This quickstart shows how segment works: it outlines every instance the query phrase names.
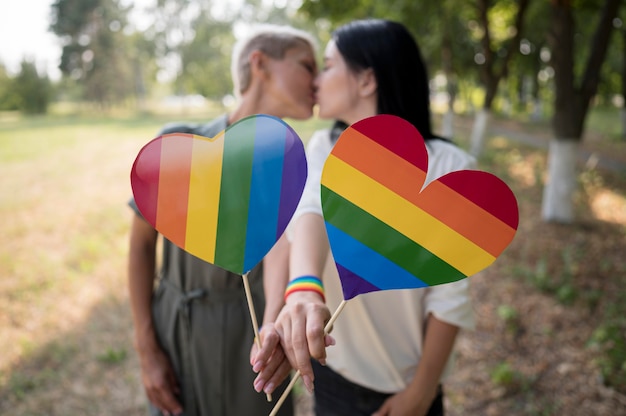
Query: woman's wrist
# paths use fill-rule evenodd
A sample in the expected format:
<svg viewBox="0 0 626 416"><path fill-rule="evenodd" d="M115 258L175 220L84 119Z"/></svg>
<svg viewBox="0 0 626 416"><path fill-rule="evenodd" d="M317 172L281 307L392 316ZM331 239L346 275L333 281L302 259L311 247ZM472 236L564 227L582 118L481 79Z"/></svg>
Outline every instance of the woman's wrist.
<svg viewBox="0 0 626 416"><path fill-rule="evenodd" d="M285 291L284 296L285 304L289 296L295 293L312 293L317 294L325 303L325 296L323 284L321 280L315 276L311 275L305 275L292 279L288 284Z"/></svg>

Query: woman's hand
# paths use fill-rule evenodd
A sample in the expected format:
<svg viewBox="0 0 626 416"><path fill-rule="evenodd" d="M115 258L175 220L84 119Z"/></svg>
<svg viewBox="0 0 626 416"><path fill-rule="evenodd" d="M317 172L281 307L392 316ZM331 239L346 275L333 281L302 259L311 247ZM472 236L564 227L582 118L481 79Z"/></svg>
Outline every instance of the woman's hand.
<svg viewBox="0 0 626 416"><path fill-rule="evenodd" d="M183 410L182 406L176 396L180 393L180 389L175 374L168 357L157 345L148 350L139 352L141 365L142 381L147 395L151 403L167 415L175 415L182 414Z"/></svg>
<svg viewBox="0 0 626 416"><path fill-rule="evenodd" d="M404 391L392 396L386 400L379 410L375 412L372 416L421 416L426 415L430 407L430 403L420 402L416 402L413 397L407 397Z"/></svg>
<svg viewBox="0 0 626 416"><path fill-rule="evenodd" d="M259 334L261 342L261 349L258 349L256 341L252 347L250 361L254 372L258 373L254 383L254 387L257 392L263 391L267 394L271 394L282 382L289 374L292 368L284 352L280 343L280 337L274 328L274 323L264 323Z"/></svg>
<svg viewBox="0 0 626 416"><path fill-rule="evenodd" d="M274 324L274 328L280 337L282 347L289 361L293 367L300 371L307 390L312 391L314 377L310 359L315 358L325 365L326 353L326 347L335 343L333 338L324 333L324 328L331 316L330 312L323 300L316 292L294 292L286 299L286 304L279 314Z"/></svg>

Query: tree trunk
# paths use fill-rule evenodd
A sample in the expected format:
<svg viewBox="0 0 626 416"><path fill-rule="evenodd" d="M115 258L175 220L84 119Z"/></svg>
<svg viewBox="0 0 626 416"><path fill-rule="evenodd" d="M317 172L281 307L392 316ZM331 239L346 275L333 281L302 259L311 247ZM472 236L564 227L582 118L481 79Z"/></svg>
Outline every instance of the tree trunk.
<svg viewBox="0 0 626 416"><path fill-rule="evenodd" d="M443 69L446 79L446 87L448 98L447 109L443 116L442 125L442 136L446 138L452 139L454 135L454 130L453 126L454 122L454 104L457 93L457 83L453 73L452 58L452 51L450 33L446 31L443 35L441 55ZM447 15L444 21L447 22Z"/></svg>
<svg viewBox="0 0 626 416"><path fill-rule="evenodd" d="M491 110L489 109L483 108L476 114L472 131L470 141L470 153L475 156L478 157L482 152L488 124L489 120L491 117Z"/></svg>
<svg viewBox="0 0 626 416"><path fill-rule="evenodd" d="M592 40L589 57L586 63L580 87L576 87L574 71L574 35L575 31L571 0L552 0L552 30L549 37L552 54L552 65L555 71L555 99L553 125L555 137L549 148L547 184L544 189L542 205L542 217L543 221L573 222L573 197L576 181L576 152L579 147L590 102L597 90L601 67L606 55L612 26L611 22L616 17L621 0L606 0L602 9L600 18Z"/></svg>
<svg viewBox="0 0 626 416"><path fill-rule="evenodd" d="M548 174L548 180L543 192L542 207L542 218L546 221L565 223L571 223L574 219L574 213L572 201L572 196L576 187L576 163L579 144L578 140L552 140L549 147Z"/></svg>
<svg viewBox="0 0 626 416"><path fill-rule="evenodd" d="M508 75L508 66L511 58L515 52L519 47L519 42L522 35L523 23L529 0L518 0L518 9L514 24L515 34L507 43L505 55L496 62L497 56L496 52L492 48L492 39L488 16L491 3L489 0L480 0L477 2L478 14L478 19L483 28L484 32L481 41L483 54L485 59L480 72L481 78L485 91L485 96L482 109L476 116L475 123L473 127L470 146L472 154L478 157L482 152L483 144L487 127L491 113L493 101L495 98L500 80ZM499 69L495 68L498 63Z"/></svg>
<svg viewBox="0 0 626 416"><path fill-rule="evenodd" d="M622 28L621 32L622 36L622 48L623 46L622 55L622 66L621 77L622 83L621 87L622 99L623 100L622 104L621 113L622 139L626 140L626 28Z"/></svg>
<svg viewBox="0 0 626 416"><path fill-rule="evenodd" d="M451 139L454 137L454 111L452 107L452 103L449 102L447 111L443 114L442 123L442 131L441 133L443 137Z"/></svg>
<svg viewBox="0 0 626 416"><path fill-rule="evenodd" d="M622 130L622 139L626 141L626 103L624 103L622 108L620 110L620 115Z"/></svg>

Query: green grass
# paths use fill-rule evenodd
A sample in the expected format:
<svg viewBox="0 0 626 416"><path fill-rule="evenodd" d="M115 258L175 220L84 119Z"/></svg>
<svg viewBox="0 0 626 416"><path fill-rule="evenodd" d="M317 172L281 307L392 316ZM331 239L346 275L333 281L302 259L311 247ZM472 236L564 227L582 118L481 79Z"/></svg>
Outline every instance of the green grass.
<svg viewBox="0 0 626 416"><path fill-rule="evenodd" d="M624 141L623 136L622 125L619 118L620 109L612 106L608 107L596 107L590 112L586 122L586 129L589 131L595 132L606 136L609 140L616 141Z"/></svg>
<svg viewBox="0 0 626 416"><path fill-rule="evenodd" d="M205 114L129 114L113 117L93 114L63 115L25 118L17 115L0 115L0 195L0 277L0 386L0 414L10 411L15 414L83 414L80 397L61 402L49 398L56 391L70 391L78 386L82 394L93 399L93 409L101 409L100 414L145 415L143 391L140 387L138 365L133 349L126 286L126 262L131 212L126 203L131 195L129 176L132 161L141 147L155 137L161 127L171 121L194 122L208 121L218 115L217 111L210 110ZM315 130L327 126L328 122L287 120L305 142ZM103 390L107 378L116 385L120 378L127 386L118 392Z"/></svg>

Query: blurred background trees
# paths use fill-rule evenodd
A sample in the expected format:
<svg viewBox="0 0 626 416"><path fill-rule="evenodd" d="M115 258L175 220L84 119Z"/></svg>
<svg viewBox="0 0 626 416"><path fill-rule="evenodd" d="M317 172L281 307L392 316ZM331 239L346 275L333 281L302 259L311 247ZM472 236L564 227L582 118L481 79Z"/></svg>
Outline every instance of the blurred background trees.
<svg viewBox="0 0 626 416"><path fill-rule="evenodd" d="M335 26L355 18L380 17L403 21L417 37L433 80L433 92L444 98L450 111L477 113L482 109L502 114L521 113L540 119L551 117L555 111L554 103L557 87L555 77L561 43L567 41L564 36L555 39L555 19L553 11L558 9L571 14L571 64L572 76L582 79L588 57L595 50L593 73L599 68L593 104L622 104L623 91L625 43L624 11L618 9L623 0L486 0L421 2L398 0L383 3L372 0L242 0L234 2L219 0L155 0L141 11L142 25L129 18L134 6L122 0L53 0L51 7L50 30L58 37L63 49L59 65L63 80L54 80L58 90L52 100L71 97L105 107L115 105L145 105L145 100L164 90L177 95L198 94L208 99L220 100L231 92L230 73L230 52L236 37L255 22L290 23L310 31L324 44ZM591 41L601 35L595 29L602 28L605 53L598 53ZM0 69L1 90L18 81ZM16 108L15 101L3 97L2 109ZM599 19L604 9L608 13L600 25Z"/></svg>
<svg viewBox="0 0 626 416"><path fill-rule="evenodd" d="M154 0L142 11L142 25L130 19L134 3L121 0L52 0L50 28L63 45L59 67L63 78L52 83L45 74L38 73L34 62L23 61L20 74L11 77L0 65L0 110L18 110L28 113L45 113L50 103L66 100L88 104L99 109L118 107L148 112L150 100L167 95L178 97L184 108L184 97L190 96L222 104L231 101L230 54L235 38L257 22L288 23L312 32L323 46L336 26L352 19L378 17L401 21L415 34L427 64L432 80L433 105L442 113L441 133L452 137L455 113L475 116L469 151L480 156L490 115L521 116L536 121L551 120L554 136L550 154L549 179L545 190L543 216L546 221L573 222L571 200L576 174L574 164L589 109L600 106L621 112L626 133L625 90L626 33L623 0L440 0L436 2L407 0L380 1L372 0Z"/></svg>

